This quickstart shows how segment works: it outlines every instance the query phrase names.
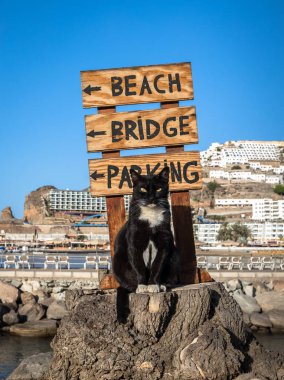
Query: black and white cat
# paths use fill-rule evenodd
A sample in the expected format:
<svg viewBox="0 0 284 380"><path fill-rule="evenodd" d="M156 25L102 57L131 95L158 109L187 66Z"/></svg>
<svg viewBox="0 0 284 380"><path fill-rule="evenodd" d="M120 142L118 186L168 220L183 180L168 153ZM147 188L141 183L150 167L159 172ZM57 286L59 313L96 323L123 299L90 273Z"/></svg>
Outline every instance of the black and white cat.
<svg viewBox="0 0 284 380"><path fill-rule="evenodd" d="M113 262L113 269L115 276L122 287L130 291L143 292L157 292L166 290L165 285L172 285L178 283L178 256L171 228L171 219L170 208L168 200L169 184L169 168L165 167L158 175L142 176L132 169L130 170L133 186L133 195L129 212L129 218L127 222L122 228L117 236L115 243L115 252Z"/></svg>

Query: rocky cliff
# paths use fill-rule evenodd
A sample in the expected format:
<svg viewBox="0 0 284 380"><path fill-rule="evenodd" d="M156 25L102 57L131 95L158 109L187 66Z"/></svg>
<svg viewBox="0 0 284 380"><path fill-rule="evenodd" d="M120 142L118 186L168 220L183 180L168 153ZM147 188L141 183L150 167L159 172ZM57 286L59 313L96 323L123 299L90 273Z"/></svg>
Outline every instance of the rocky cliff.
<svg viewBox="0 0 284 380"><path fill-rule="evenodd" d="M0 220L5 221L12 221L14 218L11 207L9 206L7 207L6 207L1 211Z"/></svg>
<svg viewBox="0 0 284 380"><path fill-rule="evenodd" d="M24 220L31 224L43 224L45 218L49 216L48 204L47 200L48 196L50 190L56 188L53 186L43 186L33 191L25 197L24 212Z"/></svg>

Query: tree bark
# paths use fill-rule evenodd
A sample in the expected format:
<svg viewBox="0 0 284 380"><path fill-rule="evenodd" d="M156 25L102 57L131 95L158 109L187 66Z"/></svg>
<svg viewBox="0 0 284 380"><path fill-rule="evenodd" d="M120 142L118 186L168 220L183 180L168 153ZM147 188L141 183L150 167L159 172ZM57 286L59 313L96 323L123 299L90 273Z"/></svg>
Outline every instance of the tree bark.
<svg viewBox="0 0 284 380"><path fill-rule="evenodd" d="M259 344L244 324L241 309L220 283L203 283L173 289L169 292L152 294L127 294L120 290L108 292L99 291L90 296L82 296L82 292L67 292L67 304L71 314L62 320L61 325L52 343L54 355L46 380L62 379L71 380L116 380L121 379L130 380L157 379L170 380L220 380L235 379L242 374L251 374L251 377L238 377L245 379L256 377L260 379L280 380L284 374L284 358L279 354L268 352Z"/></svg>

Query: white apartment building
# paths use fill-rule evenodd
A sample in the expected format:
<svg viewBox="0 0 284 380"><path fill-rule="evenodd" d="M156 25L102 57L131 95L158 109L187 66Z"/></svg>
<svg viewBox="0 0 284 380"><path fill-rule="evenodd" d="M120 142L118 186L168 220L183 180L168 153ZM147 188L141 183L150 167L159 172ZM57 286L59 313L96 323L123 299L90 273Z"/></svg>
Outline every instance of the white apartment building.
<svg viewBox="0 0 284 380"><path fill-rule="evenodd" d="M284 200L273 201L272 199L255 199L253 200L252 209L252 220L267 221L277 220L281 219L284 220Z"/></svg>
<svg viewBox="0 0 284 380"><path fill-rule="evenodd" d="M252 206L252 205L255 200L256 199L247 199L239 198L241 199L231 198L225 198L221 199L215 199L215 207L241 207Z"/></svg>
<svg viewBox="0 0 284 380"><path fill-rule="evenodd" d="M201 164L207 166L213 166L226 167L227 165L238 164L248 164L252 161L278 161L280 158L280 146L275 143L252 141L232 141L222 144L214 143L205 151L201 152ZM274 169L272 165L254 163L254 169L260 169L260 165L265 171Z"/></svg>
<svg viewBox="0 0 284 380"><path fill-rule="evenodd" d="M215 170L210 170L209 173L209 178L216 179L234 180L260 182L272 184L278 184L283 183L283 176L279 175L269 175L261 173L253 173L250 171L243 171L239 170L237 171Z"/></svg>
<svg viewBox="0 0 284 380"><path fill-rule="evenodd" d="M49 204L50 210L55 211L75 211L98 212L106 212L106 201L105 197L95 197L91 196L90 192L85 191L61 190L51 189L49 195ZM130 196L124 196L126 212L129 210Z"/></svg>
<svg viewBox="0 0 284 380"><path fill-rule="evenodd" d="M242 198L238 199L230 198L226 198L222 199L215 199L215 207L219 208L224 207L252 207L252 220L265 221L283 219L284 221L284 200L279 200L273 201L275 200L267 198L257 199L246 199Z"/></svg>
<svg viewBox="0 0 284 380"><path fill-rule="evenodd" d="M277 168L273 168L273 172L276 174L280 174L278 175L283 174L284 174L284 165L281 165Z"/></svg>
<svg viewBox="0 0 284 380"><path fill-rule="evenodd" d="M257 242L264 243L270 241L274 241L281 240L284 236L284 223L278 223L267 222L263 223L243 223L250 229L253 240ZM194 228L198 240L204 243L211 244L215 244L219 243L217 240L217 235L222 224L194 224Z"/></svg>

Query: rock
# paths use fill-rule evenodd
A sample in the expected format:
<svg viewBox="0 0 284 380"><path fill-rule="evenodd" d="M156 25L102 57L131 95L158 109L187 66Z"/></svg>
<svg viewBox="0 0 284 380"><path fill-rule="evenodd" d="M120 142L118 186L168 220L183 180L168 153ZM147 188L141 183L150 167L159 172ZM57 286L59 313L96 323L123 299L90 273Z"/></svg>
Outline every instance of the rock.
<svg viewBox="0 0 284 380"><path fill-rule="evenodd" d="M24 323L16 324L10 327L10 333L17 335L26 336L43 337L54 336L56 333L57 328L57 324L55 320L52 320L45 319L35 322L26 322Z"/></svg>
<svg viewBox="0 0 284 380"><path fill-rule="evenodd" d="M49 195L50 190L56 188L53 186L44 186L37 189L28 194L25 199L24 210L24 219L31 224L35 225L40 224L44 224L46 216L49 216L49 211L47 208L47 202L45 202Z"/></svg>
<svg viewBox="0 0 284 380"><path fill-rule="evenodd" d="M2 304L8 307L10 309L17 311L18 309L18 304L15 302L11 303L8 303Z"/></svg>
<svg viewBox="0 0 284 380"><path fill-rule="evenodd" d="M26 304L28 303L33 304L31 303L35 304L36 302L36 300L33 294L29 292L25 291L22 293L21 294L21 298L22 304Z"/></svg>
<svg viewBox="0 0 284 380"><path fill-rule="evenodd" d="M33 291L33 295L34 295L38 303L42 303L43 305L43 303L47 298L48 300L48 294L46 292L41 289Z"/></svg>
<svg viewBox="0 0 284 380"><path fill-rule="evenodd" d="M263 313L257 313L255 312L250 315L250 322L254 325L260 327L268 327L268 328L272 327L272 324L267 314Z"/></svg>
<svg viewBox="0 0 284 380"><path fill-rule="evenodd" d="M270 290L273 290L274 288L274 284L272 280L266 283L266 287Z"/></svg>
<svg viewBox="0 0 284 380"><path fill-rule="evenodd" d="M54 293L61 293L63 291L63 287L59 286L57 286L53 288L52 291Z"/></svg>
<svg viewBox="0 0 284 380"><path fill-rule="evenodd" d="M249 314L245 313L243 313L243 319L246 324L250 326L251 325L250 318Z"/></svg>
<svg viewBox="0 0 284 380"><path fill-rule="evenodd" d="M20 365L8 376L7 380L42 380L45 374L48 370L52 356L52 352L48 352L46 353L42 353L31 356L21 361Z"/></svg>
<svg viewBox="0 0 284 380"><path fill-rule="evenodd" d="M28 303L19 308L19 311L20 319L24 321L29 321L31 322L38 321L44 317L46 312L44 307L42 305L31 302L32 303Z"/></svg>
<svg viewBox="0 0 284 380"><path fill-rule="evenodd" d="M272 324L273 328L282 329L280 330L284 329L284 310L271 310L269 311L268 312L268 316Z"/></svg>
<svg viewBox="0 0 284 380"><path fill-rule="evenodd" d="M270 291L270 290L265 284L260 282L255 285L255 294L256 296Z"/></svg>
<svg viewBox="0 0 284 380"><path fill-rule="evenodd" d="M2 304L0 304L0 320L2 320L3 316L8 313L10 312L10 308L6 305Z"/></svg>
<svg viewBox="0 0 284 380"><path fill-rule="evenodd" d="M19 323L19 319L18 315L14 310L10 310L8 314L7 312L2 318L3 322L5 322L8 326L13 325Z"/></svg>
<svg viewBox="0 0 284 380"><path fill-rule="evenodd" d="M227 285L229 289L233 291L237 289L241 289L242 287L240 280L236 279L232 280L227 281Z"/></svg>
<svg viewBox="0 0 284 380"><path fill-rule="evenodd" d="M55 301L51 303L47 310L47 318L50 319L60 320L61 319L68 314L68 311L64 302L62 301Z"/></svg>
<svg viewBox="0 0 284 380"><path fill-rule="evenodd" d="M233 297L237 302L241 308L243 312L248 313L246 314L251 314L254 312L260 312L261 310L261 308L254 298L243 294L234 294Z"/></svg>
<svg viewBox="0 0 284 380"><path fill-rule="evenodd" d="M22 282L15 279L14 278L11 282L11 285L15 286L16 288L20 288L22 284Z"/></svg>
<svg viewBox="0 0 284 380"><path fill-rule="evenodd" d="M263 293L260 295L256 295L256 299L258 303L261 307L264 312L267 312L274 309L275 310L284 310L284 292L281 292L271 291L268 293Z"/></svg>
<svg viewBox="0 0 284 380"><path fill-rule="evenodd" d="M274 281L274 290L278 292L279 291L283 291L284 289L284 281Z"/></svg>
<svg viewBox="0 0 284 380"><path fill-rule="evenodd" d="M46 298L42 301L40 303L47 308L51 305L50 304L54 302L54 298L50 297Z"/></svg>
<svg viewBox="0 0 284 380"><path fill-rule="evenodd" d="M0 299L2 302L3 303L13 303L17 301L19 296L19 291L15 286L8 284L5 282L0 280Z"/></svg>
<svg viewBox="0 0 284 380"><path fill-rule="evenodd" d="M29 282L25 281L24 281L20 289L21 289L22 292L25 292L32 293L33 289L32 285Z"/></svg>
<svg viewBox="0 0 284 380"><path fill-rule="evenodd" d="M63 301L64 303L65 299L65 292L61 292L63 293L57 293L53 294L53 292L51 295L54 300L59 301Z"/></svg>
<svg viewBox="0 0 284 380"><path fill-rule="evenodd" d="M13 220L14 218L11 207L9 206L7 207L5 207L1 212L0 220L4 220L9 221Z"/></svg>
<svg viewBox="0 0 284 380"><path fill-rule="evenodd" d="M264 349L247 329L243 321L240 308L233 298L229 295L221 284L217 283L191 285L172 289L171 291L153 294L127 294L120 289L116 292L98 292L91 296L83 295L79 297L79 290L73 297L67 292L67 300L70 313L62 320L56 336L52 343L54 355L45 380L63 379L154 380L164 379L193 380L216 380L233 379L242 374L251 372L255 378L277 380L277 373L284 364L284 356L274 354Z"/></svg>
<svg viewBox="0 0 284 380"><path fill-rule="evenodd" d="M255 290L253 286L254 285L247 285L243 287L244 292L247 296L252 297L256 296L255 295Z"/></svg>
<svg viewBox="0 0 284 380"><path fill-rule="evenodd" d="M33 294L34 292L39 290L41 289L40 282L36 280L32 280L28 281L24 281L21 287L21 290L24 291L29 292Z"/></svg>

